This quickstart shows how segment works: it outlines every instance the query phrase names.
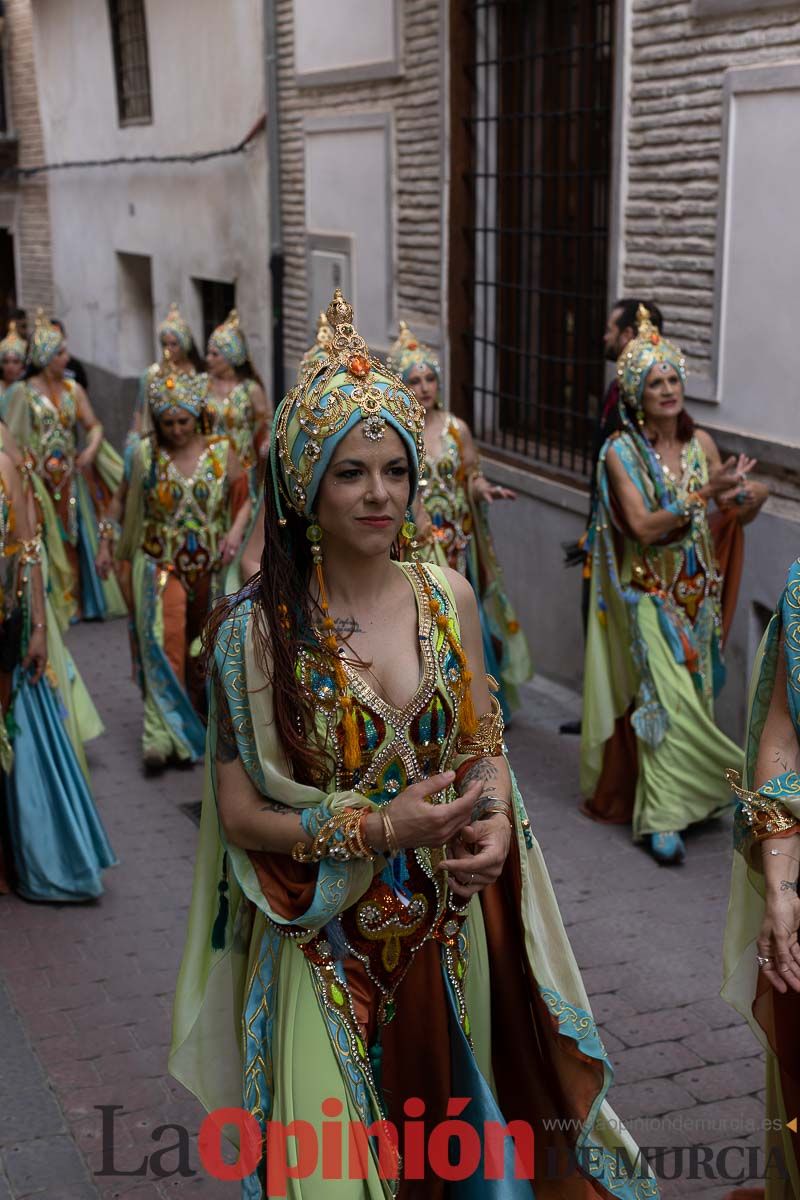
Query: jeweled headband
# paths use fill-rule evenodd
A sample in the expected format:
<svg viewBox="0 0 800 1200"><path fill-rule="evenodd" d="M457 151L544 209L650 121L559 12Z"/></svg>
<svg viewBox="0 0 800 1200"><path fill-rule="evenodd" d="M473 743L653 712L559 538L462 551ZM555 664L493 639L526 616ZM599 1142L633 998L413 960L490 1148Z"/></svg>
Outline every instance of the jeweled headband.
<svg viewBox="0 0 800 1200"><path fill-rule="evenodd" d="M0 360L10 355L17 357L20 361L24 362L26 357L27 349L27 344L20 336L17 330L16 321L13 320L9 322L7 335L0 342Z"/></svg>
<svg viewBox="0 0 800 1200"><path fill-rule="evenodd" d="M192 344L192 335L188 325L179 310L177 303L173 302L170 307L166 317L158 328L158 336L162 344L165 335L170 334L176 338L184 353L188 353Z"/></svg>
<svg viewBox="0 0 800 1200"><path fill-rule="evenodd" d="M617 375L623 398L634 408L640 403L647 377L654 364L661 364L665 371L671 367L676 370L684 385L686 381L686 366L685 359L679 347L664 337L652 322L649 310L640 304L637 313L637 336L626 347L618 359Z"/></svg>
<svg viewBox="0 0 800 1200"><path fill-rule="evenodd" d="M59 352L65 343L64 335L61 329L53 324L45 315L42 309L38 309L33 334L29 342L28 353L30 361L35 368L42 369L48 366Z"/></svg>
<svg viewBox="0 0 800 1200"><path fill-rule="evenodd" d="M411 331L405 321L400 320L398 337L387 355L387 365L392 372L398 375L405 381L413 369L426 366L434 372L441 383L441 371L439 362L432 348L421 342Z"/></svg>
<svg viewBox="0 0 800 1200"><path fill-rule="evenodd" d="M198 419L203 409L205 392L203 377L196 374L180 373L172 370L168 357L158 372L153 375L148 385L148 398L152 415L157 418L172 408L182 408Z"/></svg>
<svg viewBox="0 0 800 1200"><path fill-rule="evenodd" d="M248 352L243 333L240 328L238 313L234 308L224 322L213 331L209 338L209 346L213 346L226 360L233 367L240 367L247 361Z"/></svg>
<svg viewBox="0 0 800 1200"><path fill-rule="evenodd" d="M319 485L339 441L361 421L364 438L380 442L389 426L397 432L408 450L411 468L411 495L416 491L418 475L424 456L424 412L411 391L371 355L368 346L353 326L353 310L337 288L326 315L332 328L327 360L304 374L300 382L284 397L276 412L271 441L272 475L279 513L284 501L298 514L308 516L312 510Z"/></svg>

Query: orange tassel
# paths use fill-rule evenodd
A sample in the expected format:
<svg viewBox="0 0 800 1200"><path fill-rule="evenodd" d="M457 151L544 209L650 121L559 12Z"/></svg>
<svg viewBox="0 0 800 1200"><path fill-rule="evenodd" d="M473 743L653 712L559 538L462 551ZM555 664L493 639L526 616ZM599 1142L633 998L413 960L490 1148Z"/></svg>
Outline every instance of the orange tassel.
<svg viewBox="0 0 800 1200"><path fill-rule="evenodd" d="M343 738L343 761L345 768L349 771L356 771L361 765L361 752L358 725L351 695L339 697L343 708L342 728Z"/></svg>
<svg viewBox="0 0 800 1200"><path fill-rule="evenodd" d="M468 670L464 670L462 677L462 699L459 716L459 733L469 736L476 732L478 723L471 691L472 673Z"/></svg>

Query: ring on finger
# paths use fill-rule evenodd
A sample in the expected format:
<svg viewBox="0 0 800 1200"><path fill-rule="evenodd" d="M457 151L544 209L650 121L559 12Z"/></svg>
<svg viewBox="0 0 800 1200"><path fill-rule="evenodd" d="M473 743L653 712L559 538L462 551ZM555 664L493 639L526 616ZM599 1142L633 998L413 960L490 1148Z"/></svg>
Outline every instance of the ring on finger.
<svg viewBox="0 0 800 1200"><path fill-rule="evenodd" d="M756 958L759 968L762 968L771 964L773 960L767 956L762 956L757 954Z"/></svg>

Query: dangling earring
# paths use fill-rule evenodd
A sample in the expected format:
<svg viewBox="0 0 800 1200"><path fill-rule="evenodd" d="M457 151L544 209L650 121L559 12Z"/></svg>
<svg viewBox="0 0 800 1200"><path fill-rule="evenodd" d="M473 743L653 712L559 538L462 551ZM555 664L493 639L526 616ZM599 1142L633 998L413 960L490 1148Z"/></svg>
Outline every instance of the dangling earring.
<svg viewBox="0 0 800 1200"><path fill-rule="evenodd" d="M417 546L416 542L417 528L410 506L406 512L405 519L400 530L400 536L407 545L410 551L410 557L413 562L417 557Z"/></svg>
<svg viewBox="0 0 800 1200"><path fill-rule="evenodd" d="M335 622L331 617L322 566L323 561L321 543L323 531L313 516L305 534L309 542L319 593L319 603L322 614L323 645L331 656L333 673L337 688L339 703L342 709L343 759L344 768L351 772L357 770L361 764L361 750L357 723L352 697L348 692L347 678L339 652L339 645L335 630Z"/></svg>
<svg viewBox="0 0 800 1200"><path fill-rule="evenodd" d="M645 416L643 408L639 407L636 411L636 421L640 428L642 428L644 424L644 420Z"/></svg>

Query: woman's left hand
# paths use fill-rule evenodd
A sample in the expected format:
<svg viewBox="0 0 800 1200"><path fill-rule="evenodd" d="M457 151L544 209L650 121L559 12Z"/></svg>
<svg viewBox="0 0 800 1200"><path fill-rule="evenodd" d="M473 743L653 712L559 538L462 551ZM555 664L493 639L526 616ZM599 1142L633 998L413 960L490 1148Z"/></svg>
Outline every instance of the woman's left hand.
<svg viewBox="0 0 800 1200"><path fill-rule="evenodd" d="M491 503L496 500L516 500L517 497L514 491L500 485L492 484L483 476L478 476L473 485L473 492L476 499L487 503Z"/></svg>
<svg viewBox="0 0 800 1200"><path fill-rule="evenodd" d="M757 941L757 949L764 962L759 971L777 992L784 993L789 989L800 993L800 946L798 942L798 927L800 923L800 900L797 889L797 881L785 880L780 891L768 891L764 917Z"/></svg>
<svg viewBox="0 0 800 1200"><path fill-rule="evenodd" d="M75 458L75 470L82 471L92 465L96 457L99 447L86 446Z"/></svg>
<svg viewBox="0 0 800 1200"><path fill-rule="evenodd" d="M477 821L462 830L458 840L449 847L449 856L438 863L437 870L449 871L449 886L452 891L463 898L470 898L498 879L502 871L511 845L512 827L504 815L498 814L487 819Z"/></svg>
<svg viewBox="0 0 800 1200"><path fill-rule="evenodd" d="M240 531L232 529L221 538L219 550L222 562L226 565L233 561L240 548L242 540L242 535Z"/></svg>
<svg viewBox="0 0 800 1200"><path fill-rule="evenodd" d="M34 684L41 678L46 666L47 658L46 633L44 629L33 629L28 644L27 652L22 662L22 669L30 673L30 682Z"/></svg>

